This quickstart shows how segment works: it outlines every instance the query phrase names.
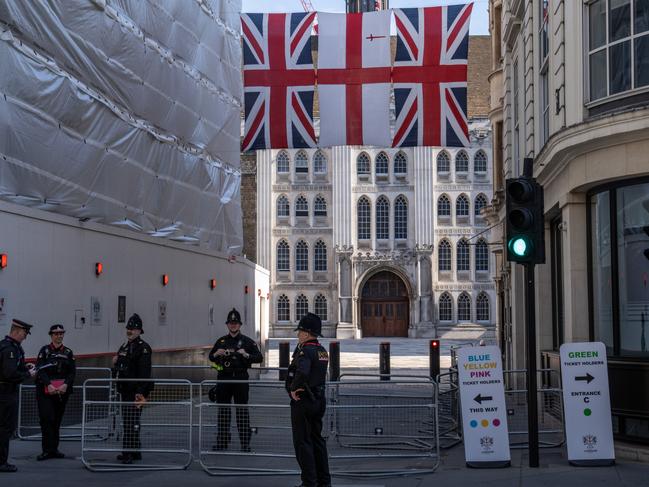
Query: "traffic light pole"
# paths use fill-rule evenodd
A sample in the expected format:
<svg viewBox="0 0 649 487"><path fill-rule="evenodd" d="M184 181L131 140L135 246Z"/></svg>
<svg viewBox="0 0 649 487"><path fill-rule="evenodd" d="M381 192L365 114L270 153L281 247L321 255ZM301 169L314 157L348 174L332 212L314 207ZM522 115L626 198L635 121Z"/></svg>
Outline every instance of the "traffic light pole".
<svg viewBox="0 0 649 487"><path fill-rule="evenodd" d="M528 426L529 467L539 467L539 440L538 436L537 371L536 340L535 317L535 264L531 263L524 264L525 270L525 297L526 335L527 357L527 382Z"/></svg>

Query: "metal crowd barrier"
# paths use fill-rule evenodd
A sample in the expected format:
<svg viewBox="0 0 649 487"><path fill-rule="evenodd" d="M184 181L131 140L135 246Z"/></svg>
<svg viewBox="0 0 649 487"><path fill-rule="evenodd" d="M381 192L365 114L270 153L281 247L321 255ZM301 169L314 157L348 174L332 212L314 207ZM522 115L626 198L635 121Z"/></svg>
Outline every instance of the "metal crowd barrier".
<svg viewBox="0 0 649 487"><path fill-rule="evenodd" d="M81 446L81 461L91 471L171 470L186 469L192 462L192 426L193 406L192 385L189 380L177 379L87 379L83 385L83 406ZM92 391L97 387L116 388L117 384L125 382L153 382L154 388L142 410L139 425L141 447L137 448L132 447L126 448L124 442L124 417L133 413L134 402L123 401L118 395L118 401L93 399ZM89 441L93 430L109 428L114 426L116 432L101 443ZM143 458L128 465L121 464L116 458L118 454L140 452Z"/></svg>
<svg viewBox="0 0 649 487"><path fill-rule="evenodd" d="M436 382L424 377L398 380L382 381L376 376L371 380L345 380L327 383L327 408L323 422L322 434L327 442L331 472L336 476L369 476L419 474L435 471L439 463L439 451L436 392ZM218 405L206 399L209 391L218 381L204 381L201 385L199 424L199 462L205 471L212 475L269 475L298 474L292 438L289 398L281 383L266 381L226 381L230 384L247 384L249 388L249 403L245 405ZM241 442L237 425L237 418L243 423L242 411L248 411L251 436L249 452ZM217 441L219 413L222 419L231 418L228 430L230 439L227 449ZM364 470L358 469L359 459L380 459L382 469ZM249 458L248 467L243 468L232 460L242 456ZM421 458L432 460L422 467Z"/></svg>
<svg viewBox="0 0 649 487"><path fill-rule="evenodd" d="M447 372L439 374L437 378L438 390L439 426L440 445L442 449L450 448L458 444L462 441L462 430L460 401L458 379L458 372L456 368L450 368Z"/></svg>
<svg viewBox="0 0 649 487"><path fill-rule="evenodd" d="M83 406L83 397L81 384L87 379L94 378L110 379L112 369L96 367L77 367L75 385L72 394L69 395L60 431L60 441L78 440L81 435L81 429ZM22 440L40 441L42 437L36 395L36 384L21 384L19 391L19 411L17 427L17 436ZM87 394L94 399L110 401L114 395L109 385L96 386ZM113 429L107 425L105 427L92 429L87 432L96 440L105 440L113 433Z"/></svg>

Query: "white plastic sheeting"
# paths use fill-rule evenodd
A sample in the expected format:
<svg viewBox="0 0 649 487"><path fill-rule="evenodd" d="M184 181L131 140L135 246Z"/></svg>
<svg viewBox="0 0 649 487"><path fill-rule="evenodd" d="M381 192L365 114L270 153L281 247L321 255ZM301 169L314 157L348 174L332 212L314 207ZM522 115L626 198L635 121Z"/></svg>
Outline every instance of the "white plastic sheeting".
<svg viewBox="0 0 649 487"><path fill-rule="evenodd" d="M242 247L239 157L242 87L239 24L240 0L1 0L0 11L0 199L105 223L123 226L157 236L166 237L229 253L238 253Z"/></svg>

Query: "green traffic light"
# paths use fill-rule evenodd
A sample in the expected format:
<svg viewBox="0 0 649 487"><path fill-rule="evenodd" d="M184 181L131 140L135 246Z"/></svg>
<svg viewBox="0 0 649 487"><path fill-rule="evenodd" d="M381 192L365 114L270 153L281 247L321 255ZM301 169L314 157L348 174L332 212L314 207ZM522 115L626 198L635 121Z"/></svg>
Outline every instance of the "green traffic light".
<svg viewBox="0 0 649 487"><path fill-rule="evenodd" d="M526 243L525 239L519 237L515 239L512 243L512 250L517 256L521 256L522 257L526 255L528 246L527 245L527 241Z"/></svg>

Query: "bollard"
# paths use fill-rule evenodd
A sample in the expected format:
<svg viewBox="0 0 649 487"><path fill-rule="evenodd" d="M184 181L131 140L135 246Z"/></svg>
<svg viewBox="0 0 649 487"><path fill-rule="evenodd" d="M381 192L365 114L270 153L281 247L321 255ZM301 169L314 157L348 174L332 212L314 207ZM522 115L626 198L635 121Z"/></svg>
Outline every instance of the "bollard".
<svg viewBox="0 0 649 487"><path fill-rule="evenodd" d="M429 357L430 357L429 364L430 377L436 381L440 373L440 344L439 340L434 339L430 340L430 344Z"/></svg>
<svg viewBox="0 0 649 487"><path fill-rule="evenodd" d="M329 380L333 382L338 382L340 375L340 345L338 341L332 341L329 345L329 363L330 367L329 372Z"/></svg>
<svg viewBox="0 0 649 487"><path fill-rule="evenodd" d="M290 355L290 342L279 342L279 367L284 369L288 368L290 361L289 359ZM285 381L287 376L287 370L279 370L279 381Z"/></svg>
<svg viewBox="0 0 649 487"><path fill-rule="evenodd" d="M380 380L390 380L390 342L381 342L379 352L380 378Z"/></svg>

